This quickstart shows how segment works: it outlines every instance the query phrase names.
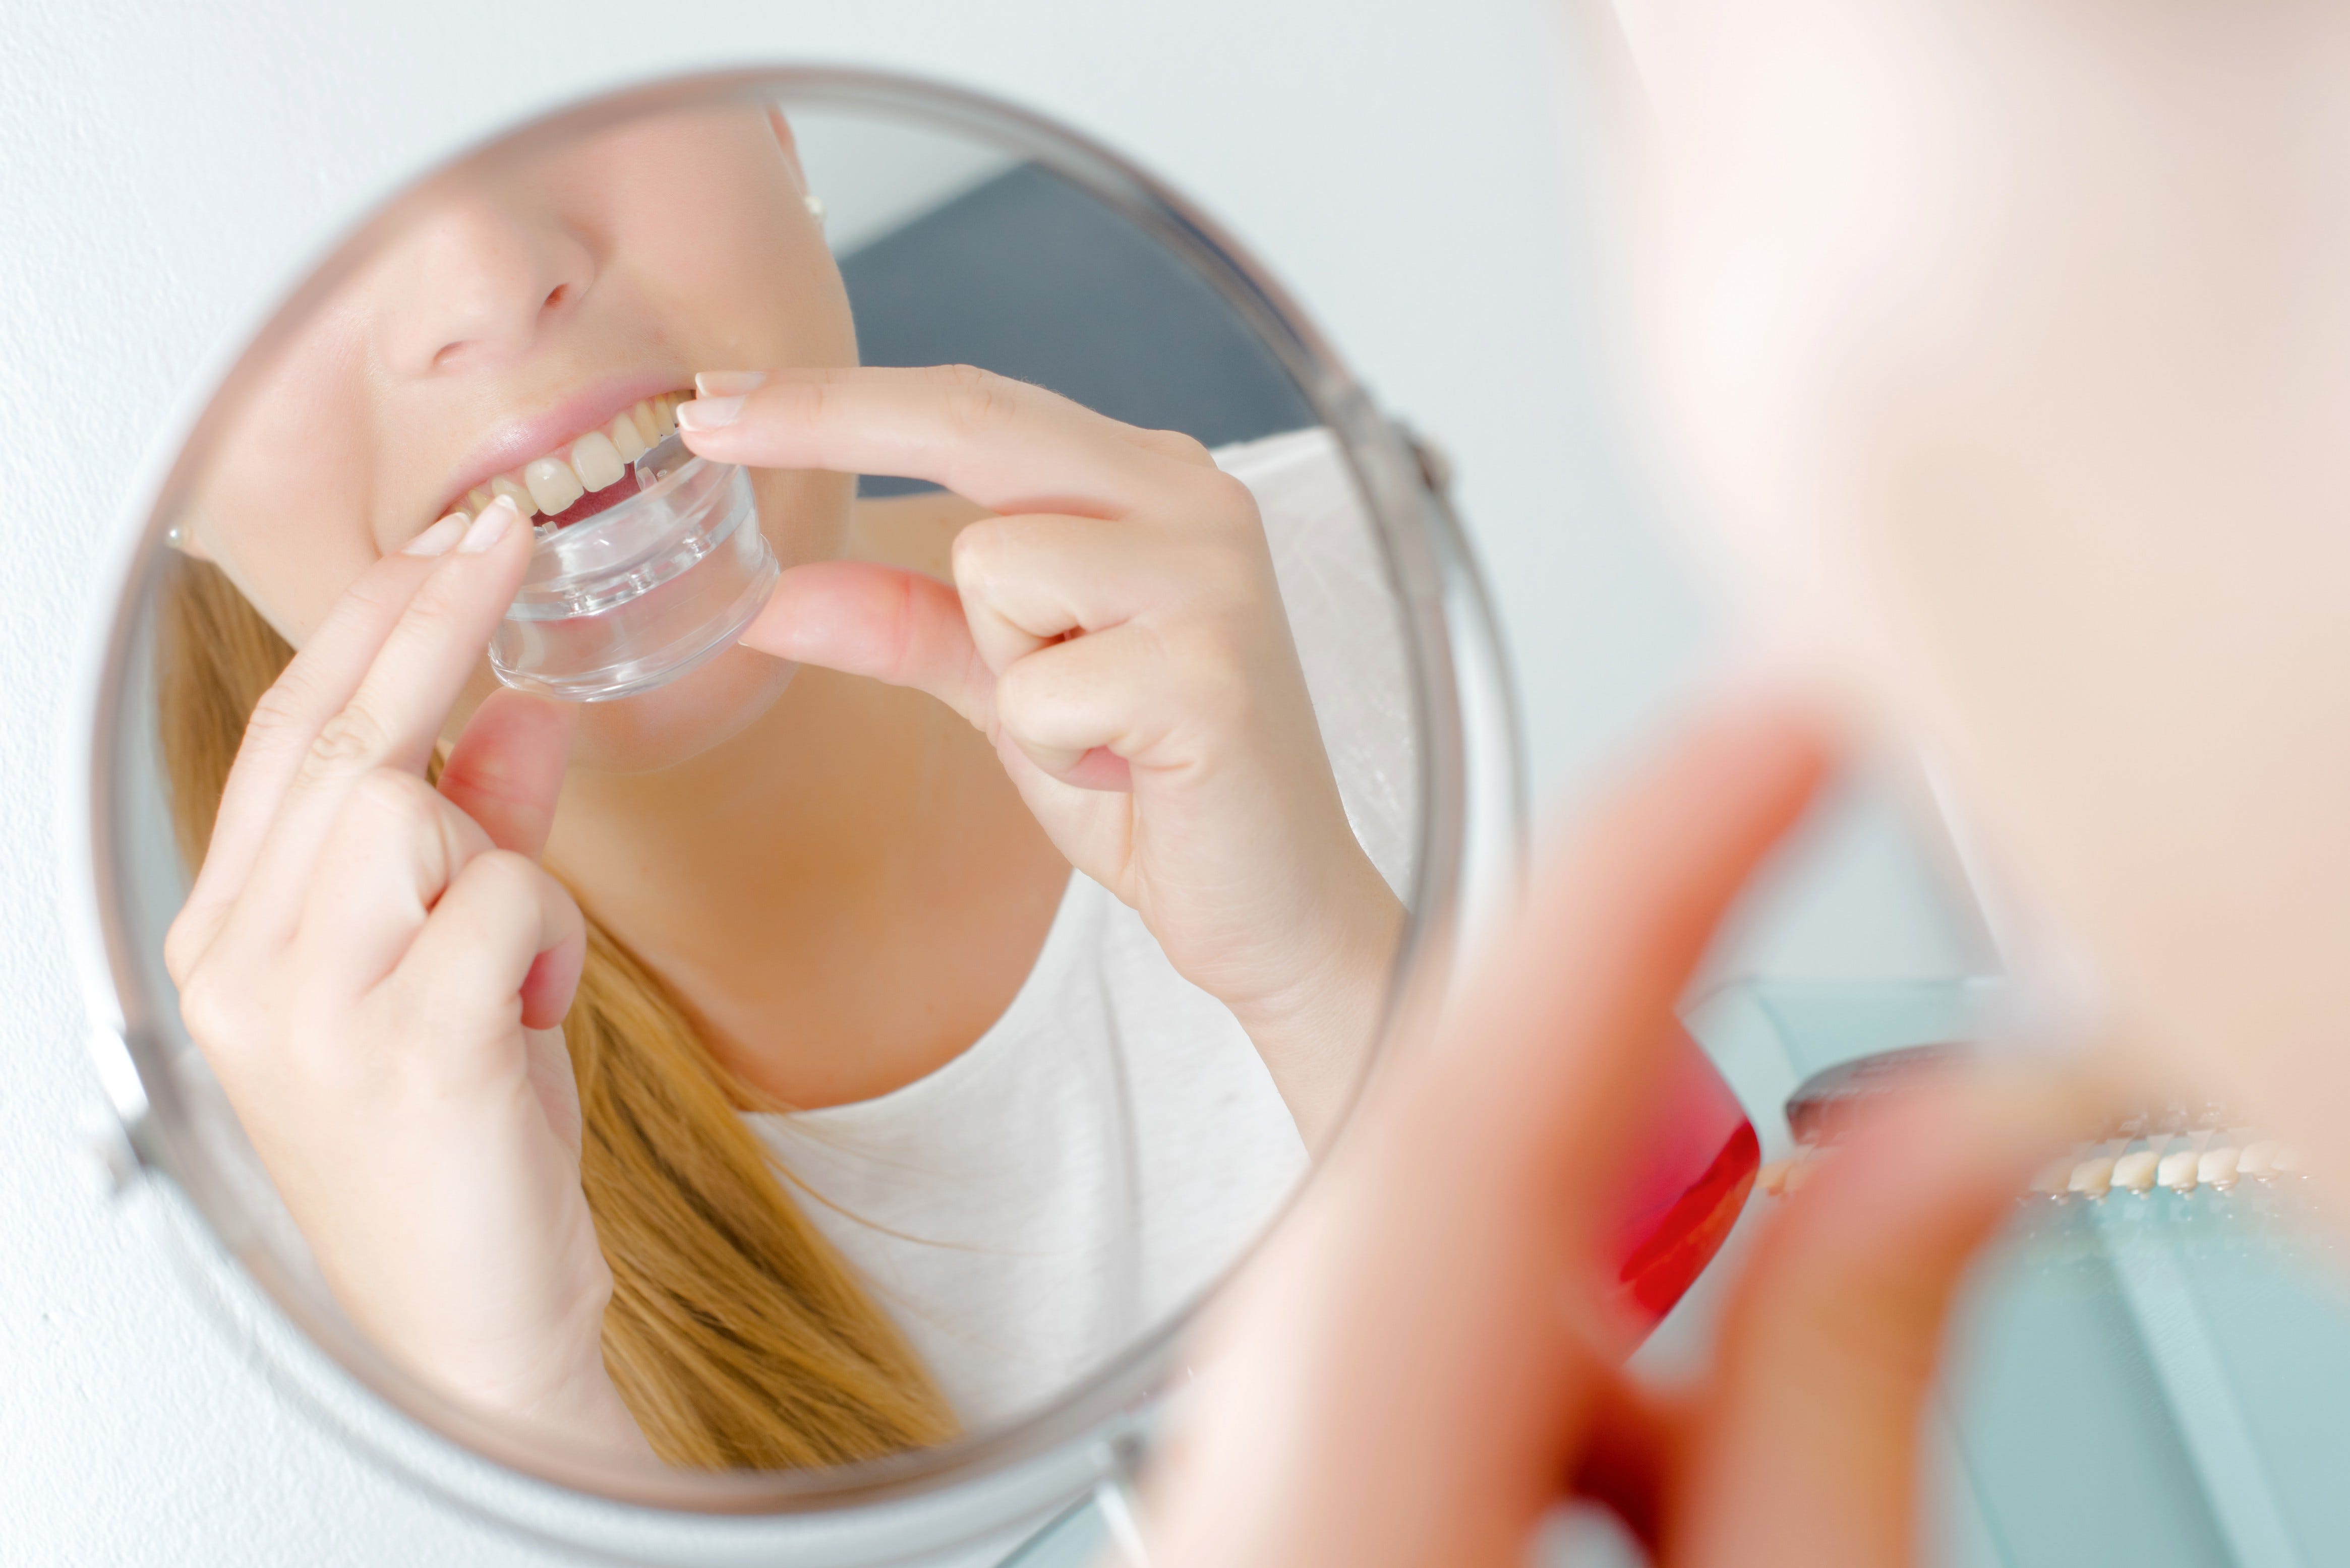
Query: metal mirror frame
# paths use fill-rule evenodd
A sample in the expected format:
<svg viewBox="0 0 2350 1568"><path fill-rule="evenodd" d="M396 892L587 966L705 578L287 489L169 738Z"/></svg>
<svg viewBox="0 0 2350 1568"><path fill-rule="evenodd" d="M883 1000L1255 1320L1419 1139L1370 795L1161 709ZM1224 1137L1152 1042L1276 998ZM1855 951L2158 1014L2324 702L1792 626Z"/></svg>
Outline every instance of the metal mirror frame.
<svg viewBox="0 0 2350 1568"><path fill-rule="evenodd" d="M1178 1346L1197 1301L1039 1416L1010 1428L858 1465L798 1472L623 1474L528 1447L416 1385L240 1233L239 1208L190 1130L166 1042L180 1027L168 998L157 994L129 925L118 741L140 642L137 616L162 559L161 522L201 470L226 410L246 394L277 346L373 247L449 187L617 122L705 103L738 99L874 116L977 139L1053 171L1132 222L1183 262L1259 335L1340 443L1373 519L1409 649L1420 763L1418 853L1405 936L1378 1049L1387 1049L1405 986L1442 975L1463 920L1513 878L1524 811L1513 697L1486 593L1448 498L1441 460L1384 416L1290 296L1199 209L1124 158L1066 126L961 88L875 71L782 65L679 77L573 103L489 138L405 186L314 259L156 445L99 582L66 726L57 814L66 926L87 995L92 1055L114 1119L92 1137L109 1186L172 1257L201 1303L276 1387L340 1438L467 1514L572 1550L615 1561L868 1565L1001 1539L1005 1546L1129 1469L1160 1399L1182 1376Z"/></svg>

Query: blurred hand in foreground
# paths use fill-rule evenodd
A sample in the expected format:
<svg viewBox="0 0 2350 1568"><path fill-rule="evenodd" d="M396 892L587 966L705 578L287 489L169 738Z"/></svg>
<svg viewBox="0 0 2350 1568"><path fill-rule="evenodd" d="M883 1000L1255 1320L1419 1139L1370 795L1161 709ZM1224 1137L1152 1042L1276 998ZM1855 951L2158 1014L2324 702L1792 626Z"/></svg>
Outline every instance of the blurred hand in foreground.
<svg viewBox="0 0 2350 1568"><path fill-rule="evenodd" d="M1571 1493L1608 1503L1664 1563L1744 1568L1904 1563L1913 1554L1917 1428L1950 1303L1970 1258L2080 1116L2066 1089L2012 1066L1922 1083L1860 1124L1763 1233L1730 1302L1710 1376L1672 1395L1644 1388L1621 1370L1629 1332L1607 1306L1608 1177L1636 1147L1682 992L1728 906L1811 797L1827 767L1823 739L1807 720L1778 712L1702 722L1602 806L1543 874L1430 1042L1387 1063L1319 1181L1202 1329L1200 1381L1147 1490L1155 1568L1521 1564L1544 1514Z"/></svg>

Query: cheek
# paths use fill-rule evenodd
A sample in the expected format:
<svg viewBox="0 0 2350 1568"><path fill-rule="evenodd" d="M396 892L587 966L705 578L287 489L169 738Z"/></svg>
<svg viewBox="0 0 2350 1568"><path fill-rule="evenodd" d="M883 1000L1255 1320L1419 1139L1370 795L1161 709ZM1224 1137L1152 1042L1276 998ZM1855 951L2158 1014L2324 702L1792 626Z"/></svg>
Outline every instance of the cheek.
<svg viewBox="0 0 2350 1568"><path fill-rule="evenodd" d="M378 559L370 543L361 538L339 536L329 530L296 525L278 530L247 527L226 530L227 538L208 531L199 532L199 544L271 626L297 649L304 646L346 590Z"/></svg>
<svg viewBox="0 0 2350 1568"><path fill-rule="evenodd" d="M621 256L647 298L698 369L844 366L857 362L855 335L847 296L832 256L787 174L768 132L761 126L746 143L730 136L701 143L683 163L671 162L640 178L632 174L613 195Z"/></svg>
<svg viewBox="0 0 2350 1568"><path fill-rule="evenodd" d="M375 465L365 397L351 371L348 335L331 330L339 319L328 314L315 335L295 345L232 419L196 491L195 545L224 570L274 628L297 647L305 643L348 587L378 558L379 546L369 524L369 483Z"/></svg>
<svg viewBox="0 0 2350 1568"><path fill-rule="evenodd" d="M1660 431L1661 477L1686 491L1674 509L1734 604L1781 636L1814 641L1835 615L1842 567L1823 525L1852 405L1867 403L1887 369L1965 321L1981 281L1980 236L2002 182L2004 154L1970 109L1968 47L1929 24L1832 4L1814 7L1835 47L1828 49L1774 29L1686 51L1663 124L1624 192L1633 201L1623 276L1635 304L1638 358ZM1865 73L1838 63L1853 57L1873 61Z"/></svg>

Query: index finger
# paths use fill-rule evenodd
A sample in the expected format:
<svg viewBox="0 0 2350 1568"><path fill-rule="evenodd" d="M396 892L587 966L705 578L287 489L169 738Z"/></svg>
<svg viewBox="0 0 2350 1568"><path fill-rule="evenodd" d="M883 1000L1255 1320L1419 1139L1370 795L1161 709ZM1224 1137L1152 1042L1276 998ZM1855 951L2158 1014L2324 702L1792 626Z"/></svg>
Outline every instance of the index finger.
<svg viewBox="0 0 2350 1568"><path fill-rule="evenodd" d="M208 931L222 909L242 887L276 811L323 727L350 701L389 634L437 561L411 547L380 557L353 582L254 708L227 777L211 839L181 916L185 926Z"/></svg>
<svg viewBox="0 0 2350 1568"><path fill-rule="evenodd" d="M467 528L463 542L442 556L389 627L348 700L320 728L287 781L252 863L250 881L269 891L272 909L253 915L263 929L296 908L295 891L308 878L320 844L352 785L380 766L422 774L452 706L482 662L494 629L515 595L533 546L533 534L510 500L499 498Z"/></svg>
<svg viewBox="0 0 2350 1568"><path fill-rule="evenodd" d="M681 403L677 417L685 444L705 458L755 466L884 474L931 481L998 513L1048 512L1110 519L1127 515L1155 483L1203 472L1198 464L1132 440L1129 428L1040 388L966 366L909 369L864 367L775 370L751 391Z"/></svg>
<svg viewBox="0 0 2350 1568"><path fill-rule="evenodd" d="M224 867L215 889L224 934L243 932L265 948L293 928L319 849L350 787L380 766L422 773L439 732L466 681L481 663L494 627L512 598L529 557L533 539L510 501L500 499L464 530L463 542L441 556L376 639L377 645L345 701L318 724L270 800L255 846L244 867Z"/></svg>

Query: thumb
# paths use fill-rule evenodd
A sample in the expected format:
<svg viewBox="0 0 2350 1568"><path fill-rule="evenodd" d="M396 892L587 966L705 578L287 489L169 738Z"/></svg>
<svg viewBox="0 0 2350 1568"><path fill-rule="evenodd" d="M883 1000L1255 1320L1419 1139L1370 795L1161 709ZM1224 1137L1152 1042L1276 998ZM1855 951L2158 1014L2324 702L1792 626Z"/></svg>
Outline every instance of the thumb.
<svg viewBox="0 0 2350 1568"><path fill-rule="evenodd" d="M536 859L548 837L577 719L577 706L507 689L499 689L484 700L461 732L440 775L440 794L478 823L496 846Z"/></svg>
<svg viewBox="0 0 2350 1568"><path fill-rule="evenodd" d="M943 701L978 729L991 731L994 715L994 678L975 649L961 599L952 587L920 573L862 561L823 561L783 571L768 601L740 639L743 645L775 657L920 690Z"/></svg>
<svg viewBox="0 0 2350 1568"><path fill-rule="evenodd" d="M2094 1125L2085 1096L2046 1071L2002 1064L1932 1079L1873 1110L1764 1235L1725 1317L1718 1370L1691 1422L1693 1454L1665 1534L1677 1563L1800 1564L1812 1568L1908 1562L1914 1541L1918 1429L1951 1304L1970 1259L2024 1192L2033 1169Z"/></svg>

